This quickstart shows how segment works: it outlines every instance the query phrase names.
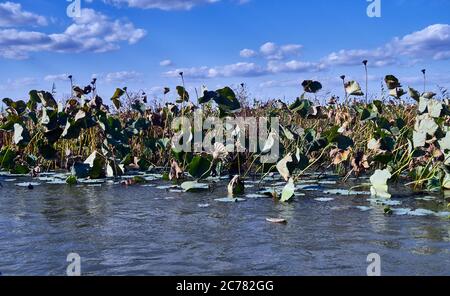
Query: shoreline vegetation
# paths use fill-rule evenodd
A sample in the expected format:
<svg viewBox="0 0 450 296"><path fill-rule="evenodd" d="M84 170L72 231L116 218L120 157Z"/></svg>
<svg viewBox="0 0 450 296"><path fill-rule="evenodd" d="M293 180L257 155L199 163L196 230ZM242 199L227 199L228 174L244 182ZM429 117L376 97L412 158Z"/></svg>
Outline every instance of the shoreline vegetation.
<svg viewBox="0 0 450 296"><path fill-rule="evenodd" d="M424 93L411 89L405 90L398 79L391 75L385 77L386 94L379 100L367 100L367 87L364 93L357 81L348 81L342 76L345 98L331 97L327 103L322 105L315 104L315 95L322 87L321 82L308 80L302 82L303 94L289 105L279 99L264 103L256 102L250 107L247 98L227 87L214 91L202 90L201 96L195 99L185 90L183 73L179 73L183 83L173 91L166 88L163 95L176 95L176 102L150 108L145 93L131 94L126 87L117 89L111 98L112 106L107 106L97 94L95 79L85 87L71 85L73 96L65 102L59 104L51 92L31 90L28 101L5 98L6 112L0 115L0 170L15 174L37 176L44 172L66 170L72 172L65 182L72 185L82 178L93 179L116 178L131 172L143 171L147 172L162 171L163 179L178 184L184 191L193 192L209 189L204 179L211 177L230 176L228 191L231 199L236 199L245 189L245 180L250 177L262 178L269 173L279 173L286 184L282 193L272 197L288 203L294 195L295 186L307 173L335 171L345 182L349 177L370 176L370 184L361 184L371 190L372 196L390 199L389 184L400 183L417 191L438 192L448 198L450 194L450 106L447 90L441 90L441 95L426 91L426 73L424 69ZM270 132L264 148L254 152L229 152L223 143L215 142L213 152L185 152L175 149L172 140L182 131L172 128L174 120L182 116L192 119L194 111L201 109L204 117L231 118L244 117L265 118L278 117L280 123L279 132ZM280 155L278 163L262 163L262 157L275 142L279 143ZM137 176L126 181L126 186L147 181ZM232 131L239 134L235 127L224 127L226 133Z"/></svg>

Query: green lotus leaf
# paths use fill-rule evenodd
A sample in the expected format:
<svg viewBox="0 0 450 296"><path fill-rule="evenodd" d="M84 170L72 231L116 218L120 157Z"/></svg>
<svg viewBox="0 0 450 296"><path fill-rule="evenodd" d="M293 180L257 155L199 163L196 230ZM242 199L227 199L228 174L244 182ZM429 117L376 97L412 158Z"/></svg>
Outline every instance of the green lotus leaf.
<svg viewBox="0 0 450 296"><path fill-rule="evenodd" d="M188 102L189 100L189 94L183 86L177 86L176 89L179 96L177 103Z"/></svg>
<svg viewBox="0 0 450 296"><path fill-rule="evenodd" d="M245 190L245 186L239 175L235 175L228 185L228 187L227 188L229 197L234 197L232 196L243 194Z"/></svg>
<svg viewBox="0 0 450 296"><path fill-rule="evenodd" d="M426 132L417 131L413 131L413 142L414 148L417 148L424 147L426 143L427 136Z"/></svg>
<svg viewBox="0 0 450 296"><path fill-rule="evenodd" d="M409 87L409 96L418 102L420 99L420 93L416 90L413 88Z"/></svg>
<svg viewBox="0 0 450 296"><path fill-rule="evenodd" d="M450 133L448 130L445 137L438 141L440 147L442 151L450 150Z"/></svg>
<svg viewBox="0 0 450 296"><path fill-rule="evenodd" d="M303 87L305 92L312 93L316 93L320 90L322 89L322 85L320 82L311 80L304 80L302 84Z"/></svg>
<svg viewBox="0 0 450 296"><path fill-rule="evenodd" d="M189 169L188 171L190 175L194 178L199 179L208 177L210 173L211 161L205 157L199 156L195 156L189 164Z"/></svg>
<svg viewBox="0 0 450 296"><path fill-rule="evenodd" d="M0 152L0 167L5 170L9 170L13 168L14 166L14 160L17 154L15 151L7 147L3 147L3 148Z"/></svg>
<svg viewBox="0 0 450 296"><path fill-rule="evenodd" d="M427 114L418 117L418 121L416 124L416 129L417 131L425 133L431 136L434 136L439 127L434 118L431 117Z"/></svg>
<svg viewBox="0 0 450 296"><path fill-rule="evenodd" d="M209 186L208 184L204 184L194 181L192 182L185 182L181 184L181 188L186 192L192 192L190 193L196 192L200 192L209 190Z"/></svg>
<svg viewBox="0 0 450 296"><path fill-rule="evenodd" d="M388 89L390 90L398 88L402 87L401 86L401 85L396 77L392 75L389 75L385 76L385 82L387 86Z"/></svg>
<svg viewBox="0 0 450 296"><path fill-rule="evenodd" d="M443 108L443 104L439 101L434 99L430 99L427 105L428 113L431 117L435 118L439 118L441 115Z"/></svg>
<svg viewBox="0 0 450 296"><path fill-rule="evenodd" d="M89 177L92 179L97 179L104 178L106 175L105 169L106 167L105 158L102 156L96 151L94 151L84 162L84 164L88 164L90 167Z"/></svg>
<svg viewBox="0 0 450 296"><path fill-rule="evenodd" d="M203 97L199 98L198 103L201 104L205 104L209 102L215 98L218 95L217 92L213 91L209 91L205 90L203 94Z"/></svg>
<svg viewBox="0 0 450 296"><path fill-rule="evenodd" d="M216 91L218 95L214 98L214 100L219 107L219 109L225 113L229 112L233 113L240 110L241 106L234 92L231 88L227 87L223 88Z"/></svg>
<svg viewBox="0 0 450 296"><path fill-rule="evenodd" d="M111 101L112 101L117 111L118 110L122 107L120 99L125 93L125 91L123 89L117 88L116 89L116 90L112 97L111 96Z"/></svg>
<svg viewBox="0 0 450 296"><path fill-rule="evenodd" d="M407 93L401 88L393 88L395 89L390 89L389 91L389 95L390 95L398 99L399 99L404 95Z"/></svg>
<svg viewBox="0 0 450 296"><path fill-rule="evenodd" d="M289 153L281 160L277 163L276 167L281 176L287 181L288 181L291 175L291 172L288 167L288 163L292 163L293 161L292 155L293 154Z"/></svg>

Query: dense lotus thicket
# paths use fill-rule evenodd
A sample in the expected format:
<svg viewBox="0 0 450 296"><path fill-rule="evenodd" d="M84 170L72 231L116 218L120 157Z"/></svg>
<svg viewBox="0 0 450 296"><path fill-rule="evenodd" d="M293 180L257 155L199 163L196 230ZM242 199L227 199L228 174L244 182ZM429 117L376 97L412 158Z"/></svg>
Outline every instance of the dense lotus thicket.
<svg viewBox="0 0 450 296"><path fill-rule="evenodd" d="M389 75L385 78L387 93L381 100L356 100L364 94L356 81L345 81L344 75L345 101L332 97L327 104L321 106L315 103L315 95L323 86L317 81L303 81L304 93L290 105L274 100L263 104L255 102L251 107L229 87L212 91L204 90L202 96L194 101L183 86L176 88L177 102L148 108L146 94L130 95L126 88L116 90L111 99L113 106L107 106L97 94L95 80L85 87L73 86L73 96L64 103L58 102L50 92L30 90L28 101L3 99L7 109L0 119L0 169L15 174L30 174L34 176L41 172L53 170L67 170L72 172L66 183L73 184L80 179L115 178L138 171L162 170L165 179L182 184L183 190L192 191L208 189L200 181L209 177L229 175L231 180L228 190L234 197L244 190L244 180L250 176L262 177L269 172L278 172L287 183L282 195L276 197L286 202L291 199L297 181L308 172L327 172L333 170L345 180L351 176L370 175L372 195L389 198L388 182L401 182L418 190L443 191L450 190L450 114L449 101L445 90L439 95L429 92L420 93L410 88L407 94L396 77ZM227 151L222 143L216 143L213 153L187 153L174 148L172 140L180 131L171 128L173 120L181 115L190 117L200 107L203 111L203 117L279 117L280 123L279 133L270 133L266 146L279 140L281 157L278 163L272 164L261 162L264 151L235 153ZM128 183L145 181L137 177ZM166 88L163 94L170 95L170 89Z"/></svg>

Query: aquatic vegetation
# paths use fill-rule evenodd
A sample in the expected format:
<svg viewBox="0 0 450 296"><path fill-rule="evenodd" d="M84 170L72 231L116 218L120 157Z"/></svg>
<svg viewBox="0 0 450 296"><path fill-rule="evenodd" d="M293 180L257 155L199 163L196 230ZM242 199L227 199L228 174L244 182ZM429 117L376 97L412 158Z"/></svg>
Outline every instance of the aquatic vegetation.
<svg viewBox="0 0 450 296"><path fill-rule="evenodd" d="M449 197L450 185L450 115L449 98L430 92L421 93L411 88L405 91L396 76L388 75L384 79L389 96L369 101L366 93L362 91L359 83L342 77L345 94L345 101L333 96L326 104L318 104L315 98L322 85L319 81L306 80L302 83L303 93L290 104L277 100L262 103L255 101L254 105L243 104L232 88L226 87L213 91L205 90L195 102L184 86L177 87L174 95L175 103L148 105L146 93L132 93L125 87L116 89L110 100L113 105L109 106L97 94L95 80L85 87L73 86L73 95L66 101L57 100L47 91L30 90L28 101L5 98L6 113L0 115L0 169L15 175L41 176L46 172L63 170L71 174L58 179L72 185L89 181L124 178L129 186L163 179L173 185L155 187L164 190L192 192L209 190L211 184L226 178L231 180L227 188L230 200L244 193L246 183L257 185L264 180L278 185L258 195L268 195L282 202L292 201L296 190L309 191L322 190L321 185L336 185L336 180L320 180L329 170L340 176L343 182L351 178L370 176L371 195L378 199L390 199L389 185L399 181L418 190L443 193ZM193 131L184 129L179 119L183 116L188 121L194 121L193 113L202 109L202 119L211 118L235 119L241 116L259 118L278 117L279 131L268 129L267 138L255 153L244 147L230 147L228 143L215 142L210 149L193 147ZM203 127L201 136L214 138L219 134L229 134L235 139L240 137L249 143L249 131L235 124L213 125ZM266 162L265 157L279 143L279 160L274 163ZM362 195L367 193L340 189L324 191L329 194ZM317 182L304 182L312 175L318 177ZM180 142L187 139L183 144L191 149L178 149ZM365 95L367 101L363 102L354 99ZM165 88L163 93L169 96L172 90Z"/></svg>

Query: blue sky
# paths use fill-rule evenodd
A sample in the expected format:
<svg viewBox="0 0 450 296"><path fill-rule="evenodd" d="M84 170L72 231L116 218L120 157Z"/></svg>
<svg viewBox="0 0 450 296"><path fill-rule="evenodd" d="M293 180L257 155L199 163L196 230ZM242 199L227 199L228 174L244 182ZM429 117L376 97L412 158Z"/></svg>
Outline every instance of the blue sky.
<svg viewBox="0 0 450 296"><path fill-rule="evenodd" d="M79 85L87 84L93 76L98 78L100 95L107 99L116 87L126 86L135 91L142 89L152 96L162 98L162 88L168 86L172 88L180 83L177 73L183 70L189 90L205 85L210 89L231 85L247 84L252 95L260 99L281 98L293 99L301 93L301 80L316 79L324 84L321 96L327 96L327 92L342 94L339 77L342 73L364 85L364 69L361 63L364 59L369 60L370 95L380 93L381 81L385 74L395 74L405 85L422 89L420 69L427 68L430 88L439 85L450 88L450 0L381 0L381 18L369 18L366 12L369 2L362 0L180 0L81 0L81 18L69 18L65 9L70 3L65 0L13 0L0 2L0 97L26 98L29 89L51 89L54 82L60 98L70 93L66 75L72 74Z"/></svg>

